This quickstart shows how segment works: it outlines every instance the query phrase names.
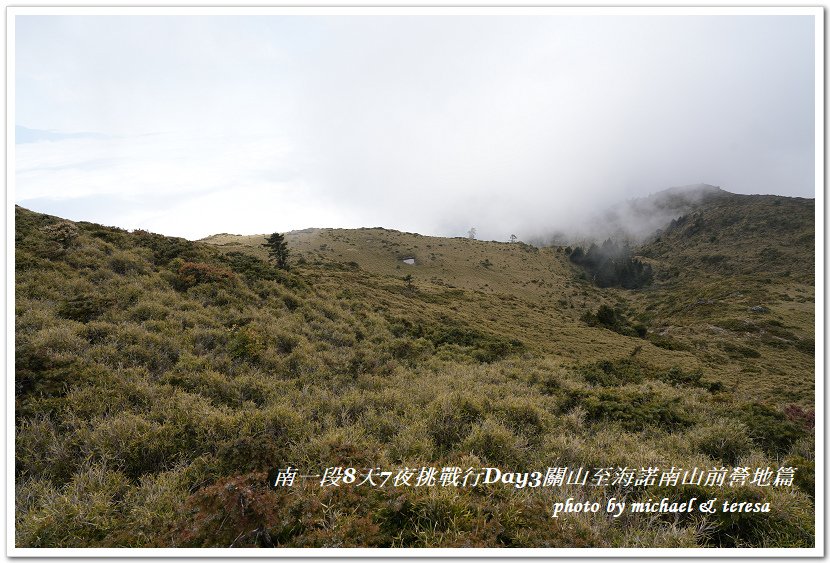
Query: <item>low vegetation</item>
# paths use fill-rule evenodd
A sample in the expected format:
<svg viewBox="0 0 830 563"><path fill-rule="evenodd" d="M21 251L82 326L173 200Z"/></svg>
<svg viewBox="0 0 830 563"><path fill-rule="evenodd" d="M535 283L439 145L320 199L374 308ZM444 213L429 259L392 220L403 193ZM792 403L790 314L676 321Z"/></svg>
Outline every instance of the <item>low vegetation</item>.
<svg viewBox="0 0 830 563"><path fill-rule="evenodd" d="M781 279L760 289L745 282L689 278L682 290L657 279L645 292L617 287L602 290L576 278L563 249L537 249L528 245L434 238L376 229L287 233L291 269L269 261L262 237L215 237L204 243L66 220L15 209L15 544L20 547L801 547L814 545L814 418L809 287ZM645 467L798 466L793 487L679 488L665 493L657 486L618 491L631 498L714 496L772 504L772 513L680 518L633 513L618 521L598 515L567 514L551 519L551 503L569 498L605 502L603 487L511 488L319 486L319 478L299 479L293 487L268 487L275 470L291 466L313 476L332 466L394 470L426 466L493 467L520 472L550 467ZM400 255L416 256L409 285L401 281ZM674 267L655 253L654 270ZM762 299L768 313L749 312Z"/></svg>

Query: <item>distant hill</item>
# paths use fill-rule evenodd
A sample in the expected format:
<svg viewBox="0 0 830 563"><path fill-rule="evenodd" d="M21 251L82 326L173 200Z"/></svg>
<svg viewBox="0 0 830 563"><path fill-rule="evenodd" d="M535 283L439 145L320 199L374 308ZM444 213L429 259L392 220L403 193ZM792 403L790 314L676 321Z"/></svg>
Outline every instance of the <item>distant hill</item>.
<svg viewBox="0 0 830 563"><path fill-rule="evenodd" d="M765 195L740 195L722 192L708 197L657 231L641 248L641 255L661 260L675 268L683 267L687 274L694 275L697 270L724 275L759 275L763 277L789 277L803 283L812 283L814 278L815 200Z"/></svg>

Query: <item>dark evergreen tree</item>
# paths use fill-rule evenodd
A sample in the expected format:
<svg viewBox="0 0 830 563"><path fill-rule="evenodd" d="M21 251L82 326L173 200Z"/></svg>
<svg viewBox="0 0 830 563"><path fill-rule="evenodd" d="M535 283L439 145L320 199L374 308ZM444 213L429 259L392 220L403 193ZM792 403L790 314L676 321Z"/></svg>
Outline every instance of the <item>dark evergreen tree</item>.
<svg viewBox="0 0 830 563"><path fill-rule="evenodd" d="M284 239L284 235L278 233L274 233L266 238L266 242L262 246L268 249L269 256L275 263L278 268L286 270L288 269L288 256L289 252L287 243Z"/></svg>

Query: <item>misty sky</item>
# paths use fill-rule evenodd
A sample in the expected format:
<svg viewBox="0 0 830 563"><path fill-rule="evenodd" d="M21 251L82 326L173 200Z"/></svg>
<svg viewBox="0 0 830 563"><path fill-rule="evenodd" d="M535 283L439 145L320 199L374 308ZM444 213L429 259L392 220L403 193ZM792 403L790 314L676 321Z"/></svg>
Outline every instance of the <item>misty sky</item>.
<svg viewBox="0 0 830 563"><path fill-rule="evenodd" d="M220 232L254 234L303 228L379 226L436 235L458 236L475 226L481 239L504 239L566 228L598 208L673 186L705 182L738 193L763 193L815 197L814 21L806 16L17 16L15 54L16 202L31 209L69 218L194 238Z"/></svg>

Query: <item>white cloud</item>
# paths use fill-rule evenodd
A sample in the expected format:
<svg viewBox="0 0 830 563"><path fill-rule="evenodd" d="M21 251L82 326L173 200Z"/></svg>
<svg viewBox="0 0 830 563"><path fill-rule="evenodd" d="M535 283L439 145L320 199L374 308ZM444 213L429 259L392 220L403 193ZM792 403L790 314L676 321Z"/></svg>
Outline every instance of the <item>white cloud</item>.
<svg viewBox="0 0 830 563"><path fill-rule="evenodd" d="M121 204L95 210L109 224L145 223L161 232L197 236L221 231L260 232L275 230L264 207L283 208L291 226L383 226L433 234L462 234L474 223L482 237L505 239L509 234L567 227L600 205L674 185L708 182L736 192L813 196L814 65L812 19L788 17L456 17L50 18L28 17L17 23L17 125L68 132L89 131L112 135L107 139L70 139L17 146L17 201L40 205L53 214L84 212L78 203L96 197Z"/></svg>

